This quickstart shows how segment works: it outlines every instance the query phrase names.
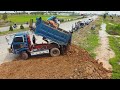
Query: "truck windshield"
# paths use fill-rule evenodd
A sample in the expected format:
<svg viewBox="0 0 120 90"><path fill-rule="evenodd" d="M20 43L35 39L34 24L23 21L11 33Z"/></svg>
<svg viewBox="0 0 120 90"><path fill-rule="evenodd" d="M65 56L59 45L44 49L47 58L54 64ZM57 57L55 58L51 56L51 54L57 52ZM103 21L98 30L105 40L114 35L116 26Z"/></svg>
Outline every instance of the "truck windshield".
<svg viewBox="0 0 120 90"><path fill-rule="evenodd" d="M16 42L23 42L23 38L21 37L15 37L13 41Z"/></svg>

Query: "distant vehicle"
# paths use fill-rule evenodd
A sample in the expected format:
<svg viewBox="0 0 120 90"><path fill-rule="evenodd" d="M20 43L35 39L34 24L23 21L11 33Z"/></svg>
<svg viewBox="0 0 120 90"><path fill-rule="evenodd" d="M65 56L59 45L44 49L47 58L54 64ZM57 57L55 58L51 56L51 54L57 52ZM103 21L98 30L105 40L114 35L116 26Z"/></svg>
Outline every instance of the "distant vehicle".
<svg viewBox="0 0 120 90"><path fill-rule="evenodd" d="M17 26L17 24L15 24L14 23L13 28L16 28Z"/></svg>

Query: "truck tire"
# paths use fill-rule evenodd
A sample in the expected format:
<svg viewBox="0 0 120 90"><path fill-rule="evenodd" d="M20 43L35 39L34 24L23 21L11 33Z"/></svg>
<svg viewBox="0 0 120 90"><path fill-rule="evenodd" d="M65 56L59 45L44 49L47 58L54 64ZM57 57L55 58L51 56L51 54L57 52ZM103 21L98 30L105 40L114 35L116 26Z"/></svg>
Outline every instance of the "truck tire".
<svg viewBox="0 0 120 90"><path fill-rule="evenodd" d="M21 53L21 58L25 60L28 59L29 55L28 57L28 53L24 52Z"/></svg>
<svg viewBox="0 0 120 90"><path fill-rule="evenodd" d="M52 48L50 51L50 55L53 57L61 55L60 54L60 50L57 48Z"/></svg>

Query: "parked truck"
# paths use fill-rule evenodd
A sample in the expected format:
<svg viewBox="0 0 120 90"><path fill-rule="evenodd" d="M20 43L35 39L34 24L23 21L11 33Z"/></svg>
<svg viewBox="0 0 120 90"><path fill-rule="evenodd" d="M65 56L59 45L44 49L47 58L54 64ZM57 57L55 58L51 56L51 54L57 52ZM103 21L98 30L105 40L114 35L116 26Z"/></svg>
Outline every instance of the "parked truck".
<svg viewBox="0 0 120 90"><path fill-rule="evenodd" d="M49 24L42 20L42 18L37 18L36 21L36 26L35 31L34 33L39 36L42 36L44 40L45 39L49 41L46 43L37 44L33 45L31 43L30 36L29 34L24 32L15 34L13 40L11 44L11 47L9 48L9 52L15 54L19 54L21 58L25 60L26 59L27 59L31 56L35 55L46 54L46 53L51 55L52 56L59 56L60 54L64 54L66 51L68 47L71 43L72 33L70 32L68 32L60 28L57 28L57 29L50 26Z"/></svg>

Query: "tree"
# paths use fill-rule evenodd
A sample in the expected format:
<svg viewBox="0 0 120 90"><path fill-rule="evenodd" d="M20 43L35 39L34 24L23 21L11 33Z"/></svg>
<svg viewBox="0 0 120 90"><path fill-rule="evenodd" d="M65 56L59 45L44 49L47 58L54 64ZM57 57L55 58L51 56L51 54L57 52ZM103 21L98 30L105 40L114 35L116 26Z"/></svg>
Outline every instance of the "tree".
<svg viewBox="0 0 120 90"><path fill-rule="evenodd" d="M4 13L2 17L3 20L6 20L7 18L7 13Z"/></svg>
<svg viewBox="0 0 120 90"><path fill-rule="evenodd" d="M104 13L103 18L106 19L106 14L105 15Z"/></svg>
<svg viewBox="0 0 120 90"><path fill-rule="evenodd" d="M24 27L21 23L20 29L24 29Z"/></svg>

